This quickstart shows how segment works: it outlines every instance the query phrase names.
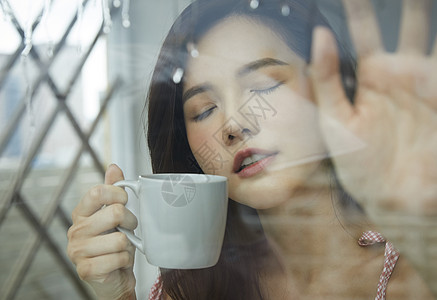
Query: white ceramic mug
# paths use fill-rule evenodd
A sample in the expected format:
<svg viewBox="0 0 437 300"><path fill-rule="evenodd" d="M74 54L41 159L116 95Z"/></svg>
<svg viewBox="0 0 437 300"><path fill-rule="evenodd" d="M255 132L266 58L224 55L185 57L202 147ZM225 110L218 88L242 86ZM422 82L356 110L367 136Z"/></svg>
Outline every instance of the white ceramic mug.
<svg viewBox="0 0 437 300"><path fill-rule="evenodd" d="M141 236L137 238L132 232L120 227L118 229L125 234L135 247L139 249L146 257L149 263L156 266L173 269L193 269L210 267L217 263L222 245L226 223L228 199L227 178L222 176L197 174L153 174L139 177L138 181L130 180L117 181L114 186L129 187L139 199L139 212L138 219L141 232Z"/></svg>

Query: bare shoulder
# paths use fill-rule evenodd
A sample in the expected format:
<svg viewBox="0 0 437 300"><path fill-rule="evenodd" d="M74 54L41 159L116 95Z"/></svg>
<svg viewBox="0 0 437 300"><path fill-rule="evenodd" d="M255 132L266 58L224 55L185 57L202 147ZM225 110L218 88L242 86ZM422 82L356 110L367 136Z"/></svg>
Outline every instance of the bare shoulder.
<svg viewBox="0 0 437 300"><path fill-rule="evenodd" d="M389 281L387 288L387 299L435 299L425 281L407 259L401 256L399 260Z"/></svg>

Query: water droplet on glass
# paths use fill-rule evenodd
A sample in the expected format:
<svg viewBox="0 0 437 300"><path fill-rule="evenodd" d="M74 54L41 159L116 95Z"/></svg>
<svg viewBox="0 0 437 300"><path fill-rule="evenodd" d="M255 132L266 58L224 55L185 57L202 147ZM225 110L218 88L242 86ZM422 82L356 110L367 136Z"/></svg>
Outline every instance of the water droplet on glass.
<svg viewBox="0 0 437 300"><path fill-rule="evenodd" d="M129 28L131 24L129 19L124 19L122 22L123 27L125 28Z"/></svg>
<svg viewBox="0 0 437 300"><path fill-rule="evenodd" d="M107 0L102 0L102 12L103 22L104 24L103 31L106 35L107 34L110 32L112 24L112 22Z"/></svg>
<svg viewBox="0 0 437 300"><path fill-rule="evenodd" d="M83 4L82 0L78 0L77 3L77 23L80 28L82 23L83 17Z"/></svg>
<svg viewBox="0 0 437 300"><path fill-rule="evenodd" d="M9 14L4 11L3 12L3 20L6 24L7 23L11 22L12 18L11 18L10 14Z"/></svg>
<svg viewBox="0 0 437 300"><path fill-rule="evenodd" d="M43 15L41 21L42 24L47 37L47 48L46 53L48 57L52 57L53 55L54 43L50 33L48 19L50 14L50 10L52 2L51 0L45 0L44 4Z"/></svg>
<svg viewBox="0 0 437 300"><path fill-rule="evenodd" d="M11 10L9 4L6 0L0 0L0 4L3 14L3 20L6 22L11 22L12 18L11 17Z"/></svg>
<svg viewBox="0 0 437 300"><path fill-rule="evenodd" d="M130 2L129 0L125 0L123 1L122 14L122 23L123 27L127 28L130 27L131 24L129 14Z"/></svg>
<svg viewBox="0 0 437 300"><path fill-rule="evenodd" d="M113 2L113 6L117 8L120 7L121 3L121 1L119 0L114 0Z"/></svg>
<svg viewBox="0 0 437 300"><path fill-rule="evenodd" d="M49 41L48 46L46 52L46 53L48 57L52 57L54 53L54 45L53 41Z"/></svg>
<svg viewBox="0 0 437 300"><path fill-rule="evenodd" d="M198 57L199 55L199 53L197 49L194 49L190 51L191 56L194 58Z"/></svg>
<svg viewBox="0 0 437 300"><path fill-rule="evenodd" d="M194 43L191 42L187 44L187 51L190 53L191 57L195 58L199 56L199 52L196 47Z"/></svg>
<svg viewBox="0 0 437 300"><path fill-rule="evenodd" d="M3 14L3 20L8 23L10 22L12 18L11 17L11 10L9 5L10 4L5 1L7 0L0 0L0 6L2 10Z"/></svg>
<svg viewBox="0 0 437 300"><path fill-rule="evenodd" d="M30 22L27 23L29 23L26 27L25 33L24 36L24 43L25 47L22 52L21 55L25 57L27 57L30 52L32 48L32 34L33 34L32 30L32 26Z"/></svg>
<svg viewBox="0 0 437 300"><path fill-rule="evenodd" d="M172 78L174 83L177 84L179 84L181 82L184 72L185 71L181 68L177 68L174 73Z"/></svg>
<svg viewBox="0 0 437 300"><path fill-rule="evenodd" d="M22 59L22 66L23 74L25 85L25 97L26 109L29 120L29 121L31 128L34 127L35 123L35 118L32 101L32 94L30 84L30 73L28 61L28 57L27 55L23 55L21 61Z"/></svg>
<svg viewBox="0 0 437 300"><path fill-rule="evenodd" d="M354 78L350 76L346 76L344 80L344 82L346 86L346 87L350 88L354 87L355 83L355 82Z"/></svg>
<svg viewBox="0 0 437 300"><path fill-rule="evenodd" d="M46 22L50 12L51 2L51 0L46 0L44 1L43 14L41 20L41 22Z"/></svg>
<svg viewBox="0 0 437 300"><path fill-rule="evenodd" d="M257 9L259 5L259 0L251 0L250 3L250 7L253 9Z"/></svg>
<svg viewBox="0 0 437 300"><path fill-rule="evenodd" d="M83 0L77 0L77 44L77 52L79 56L82 52L82 47L81 43L82 35L83 13Z"/></svg>
<svg viewBox="0 0 437 300"><path fill-rule="evenodd" d="M284 16L289 16L291 11L290 7L286 4L284 4L283 6L282 4L281 10L281 14Z"/></svg>

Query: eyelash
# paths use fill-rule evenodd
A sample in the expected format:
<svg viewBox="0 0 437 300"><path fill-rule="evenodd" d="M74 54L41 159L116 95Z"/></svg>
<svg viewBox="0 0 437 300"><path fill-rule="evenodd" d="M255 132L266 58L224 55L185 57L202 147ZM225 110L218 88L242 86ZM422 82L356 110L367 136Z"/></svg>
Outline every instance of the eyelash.
<svg viewBox="0 0 437 300"><path fill-rule="evenodd" d="M212 114L213 110L218 106L214 106L210 108L205 111L206 112L201 113L193 118L194 121L197 122L201 121L208 117L208 116Z"/></svg>
<svg viewBox="0 0 437 300"><path fill-rule="evenodd" d="M268 95L270 94L280 87L284 82L282 81L273 86L265 89L258 89L260 90L253 89L249 91L252 93L254 93L262 95Z"/></svg>
<svg viewBox="0 0 437 300"><path fill-rule="evenodd" d="M280 87L284 82L282 81L271 87L264 89L256 90L254 89L250 90L250 92L262 95L268 95L270 94ZM214 106L210 108L203 112L198 115L197 115L192 119L196 122L199 122L205 119L213 113L213 110L218 106Z"/></svg>

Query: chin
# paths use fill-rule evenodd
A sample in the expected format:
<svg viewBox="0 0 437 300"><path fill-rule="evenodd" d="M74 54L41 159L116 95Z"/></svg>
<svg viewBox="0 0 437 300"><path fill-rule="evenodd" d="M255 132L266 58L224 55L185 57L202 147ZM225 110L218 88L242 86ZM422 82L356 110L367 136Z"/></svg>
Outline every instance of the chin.
<svg viewBox="0 0 437 300"><path fill-rule="evenodd" d="M259 210L274 208L282 205L291 199L296 192L301 187L300 183L288 177L286 179L275 176L270 176L267 178L262 178L258 180L254 180L251 182L243 182L238 184L236 188L230 187L229 197L238 202Z"/></svg>
<svg viewBox="0 0 437 300"><path fill-rule="evenodd" d="M230 178L229 185L229 196L233 200L259 210L269 209L281 206L291 200L299 193L313 186L314 175L321 165L319 161L316 163L308 164L297 167L292 167L278 171L267 172L260 176L244 179Z"/></svg>
<svg viewBox="0 0 437 300"><path fill-rule="evenodd" d="M291 197L286 193L282 193L278 191L266 191L263 193L253 193L253 195L247 194L242 197L237 196L234 198L231 197L231 199L248 206L258 210L264 210L274 208L282 205L288 201Z"/></svg>

